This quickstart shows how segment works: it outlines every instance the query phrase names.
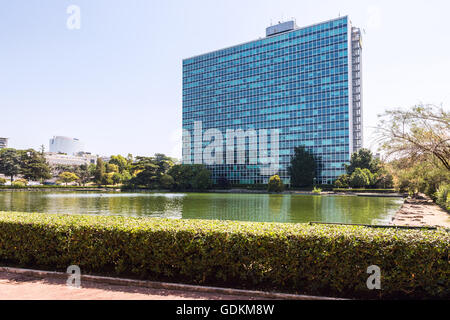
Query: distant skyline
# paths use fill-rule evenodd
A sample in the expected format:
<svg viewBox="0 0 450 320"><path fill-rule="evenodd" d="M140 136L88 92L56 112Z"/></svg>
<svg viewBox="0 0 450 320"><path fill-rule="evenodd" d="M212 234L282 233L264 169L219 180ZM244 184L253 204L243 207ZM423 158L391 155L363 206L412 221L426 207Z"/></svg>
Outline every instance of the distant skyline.
<svg viewBox="0 0 450 320"><path fill-rule="evenodd" d="M24 0L12 1L0 0L0 38L2 42L0 53L0 137L9 137L9 147L38 149L43 143L48 151L48 139L58 135L81 139L87 152L107 156L114 154L152 155L157 152L181 158L182 59L264 37L266 26L294 18L299 28L347 14L355 25L363 30L363 89L364 147L371 147L370 135L377 122L377 115L392 107L407 107L421 102L426 103L443 104L446 109L450 109L450 43L448 39L450 2L444 1L261 1L211 0L207 1L85 0ZM66 25L69 15L66 11L71 4L81 9L81 29L69 30Z"/></svg>

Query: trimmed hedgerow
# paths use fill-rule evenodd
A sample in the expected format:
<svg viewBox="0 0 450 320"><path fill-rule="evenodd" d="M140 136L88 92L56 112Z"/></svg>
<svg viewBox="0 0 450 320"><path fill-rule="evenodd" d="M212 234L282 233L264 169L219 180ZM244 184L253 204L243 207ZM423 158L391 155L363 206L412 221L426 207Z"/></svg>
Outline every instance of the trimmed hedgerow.
<svg viewBox="0 0 450 320"><path fill-rule="evenodd" d="M333 188L333 191L336 192L345 192L364 193L394 193L397 191L394 189L371 189L355 188L351 189L345 188Z"/></svg>
<svg viewBox="0 0 450 320"><path fill-rule="evenodd" d="M188 283L209 284L249 288L260 288L302 293L367 298L448 298L450 285L449 247L450 236L446 230L402 230L391 228L370 228L358 226L346 226L218 221L139 218L115 216L95 216L10 213L2 212L0 216L0 260L5 263L62 270L73 264L79 265L83 273L101 273L136 276L144 279L181 281ZM381 290L368 290L366 283L368 276L367 269L372 264L381 268Z"/></svg>
<svg viewBox="0 0 450 320"><path fill-rule="evenodd" d="M18 186L4 185L0 185L0 189L24 189L28 190L35 189L83 189L118 189L118 187L98 186L97 185L93 186L85 186L67 185L69 186L61 185L28 185Z"/></svg>

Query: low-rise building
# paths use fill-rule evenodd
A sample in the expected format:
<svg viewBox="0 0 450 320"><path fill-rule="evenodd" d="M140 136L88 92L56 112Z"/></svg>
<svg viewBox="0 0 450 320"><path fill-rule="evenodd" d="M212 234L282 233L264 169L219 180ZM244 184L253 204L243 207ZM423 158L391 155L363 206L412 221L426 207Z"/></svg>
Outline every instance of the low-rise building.
<svg viewBox="0 0 450 320"><path fill-rule="evenodd" d="M85 165L96 164L97 155L93 155L89 153L79 153L76 155L69 155L49 152L45 153L45 157L50 166L65 165Z"/></svg>
<svg viewBox="0 0 450 320"><path fill-rule="evenodd" d="M8 146L8 138L4 138L0 137L0 149L7 148Z"/></svg>

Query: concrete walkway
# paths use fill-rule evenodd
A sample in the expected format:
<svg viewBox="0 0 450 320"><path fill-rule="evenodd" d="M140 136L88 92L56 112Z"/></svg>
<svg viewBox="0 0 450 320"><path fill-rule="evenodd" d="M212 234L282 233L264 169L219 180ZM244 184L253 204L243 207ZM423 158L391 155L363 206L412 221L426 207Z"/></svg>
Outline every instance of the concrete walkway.
<svg viewBox="0 0 450 320"><path fill-rule="evenodd" d="M429 198L423 194L417 199L406 199L403 205L393 218L391 224L401 226L424 226L441 227L450 229L450 214L441 208Z"/></svg>
<svg viewBox="0 0 450 320"><path fill-rule="evenodd" d="M238 300L251 300L256 298L237 295L230 295L200 292L192 292L176 290L156 289L133 286L106 284L82 280L80 288L68 287L65 279L58 277L39 277L7 272L0 272L0 300L183 300L187 299L204 300L223 300L227 299Z"/></svg>
<svg viewBox="0 0 450 320"><path fill-rule="evenodd" d="M144 299L151 300L265 300L271 299L284 300L342 300L337 298L261 291L247 290L218 287L201 286L185 284L130 279L81 274L80 285L79 289L67 285L68 275L67 273L0 266L0 300L9 300L13 299L24 300L123 300L131 299L136 300Z"/></svg>

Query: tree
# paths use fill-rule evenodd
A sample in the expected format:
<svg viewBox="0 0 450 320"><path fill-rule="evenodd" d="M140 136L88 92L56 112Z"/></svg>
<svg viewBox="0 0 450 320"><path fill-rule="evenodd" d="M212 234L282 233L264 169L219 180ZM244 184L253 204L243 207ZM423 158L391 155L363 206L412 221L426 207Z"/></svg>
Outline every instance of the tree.
<svg viewBox="0 0 450 320"><path fill-rule="evenodd" d="M365 187L371 184L369 178L364 171L360 168L356 168L349 178L349 185L354 188Z"/></svg>
<svg viewBox="0 0 450 320"><path fill-rule="evenodd" d="M414 194L421 192L432 198L434 198L439 186L450 183L450 173L436 157L432 157L424 161L414 161L414 159L406 158L395 160L390 163L391 170L394 174L394 182L395 186L399 191Z"/></svg>
<svg viewBox="0 0 450 320"><path fill-rule="evenodd" d="M374 186L376 182L376 180L377 174L373 174L369 169L365 168L361 170L363 171L367 177L369 181L369 183L368 185Z"/></svg>
<svg viewBox="0 0 450 320"><path fill-rule="evenodd" d="M183 164L178 164L180 165L175 165L169 169L168 174L174 178L174 189L179 190L188 190L192 188L191 181L194 173L193 172L193 167L199 165L193 164L195 165Z"/></svg>
<svg viewBox="0 0 450 320"><path fill-rule="evenodd" d="M59 180L67 185L69 183L79 180L79 177L75 174L71 172L64 172L59 175Z"/></svg>
<svg viewBox="0 0 450 320"><path fill-rule="evenodd" d="M95 176L95 182L100 185L101 185L104 179L105 171L105 166L103 160L100 158L98 158L97 161L95 173L94 178Z"/></svg>
<svg viewBox="0 0 450 320"><path fill-rule="evenodd" d="M117 166L118 170L119 173L123 173L124 171L129 170L130 166L131 166L131 162L122 156L120 155L115 156L113 155L109 161L110 164L113 164Z"/></svg>
<svg viewBox="0 0 450 320"><path fill-rule="evenodd" d="M383 172L379 174L376 177L375 187L377 188L381 188L385 189L388 188L392 188L394 185L394 180L393 175L387 172Z"/></svg>
<svg viewBox="0 0 450 320"><path fill-rule="evenodd" d="M127 183L128 181L132 179L132 177L130 173L128 172L130 171L124 170L121 175L122 177L122 181L123 183Z"/></svg>
<svg viewBox="0 0 450 320"><path fill-rule="evenodd" d="M88 166L87 164L82 164L84 165L81 165L77 168L76 173L79 177L80 183L83 185L85 185L90 182L92 177L95 173L95 165L92 164Z"/></svg>
<svg viewBox="0 0 450 320"><path fill-rule="evenodd" d="M145 157L139 156L135 158L135 161L130 168L134 176L129 182L130 184L137 185L144 185L151 188L158 188L161 184L161 179L164 175L168 173L169 169L172 167L174 162L173 159L163 154L155 154L155 157Z"/></svg>
<svg viewBox="0 0 450 320"><path fill-rule="evenodd" d="M381 166L380 161L374 158L372 152L367 149L363 148L353 153L351 156L350 164L345 166L347 174L351 175L355 170L357 168L364 169L368 169L372 173L376 173L380 170Z"/></svg>
<svg viewBox="0 0 450 320"><path fill-rule="evenodd" d="M280 177L278 175L274 175L269 178L268 187L268 191L271 192L281 192L284 190L284 186L282 181Z"/></svg>
<svg viewBox="0 0 450 320"><path fill-rule="evenodd" d="M173 177L174 181L173 188L177 190L189 190L193 189L200 190L204 190L210 188L212 184L210 171L202 164L180 164L172 166L168 171L168 174Z"/></svg>
<svg viewBox="0 0 450 320"><path fill-rule="evenodd" d="M205 168L198 168L198 170L194 170L194 175L192 179L192 188L195 190L205 190L209 189L212 185L211 174L211 172Z"/></svg>
<svg viewBox="0 0 450 320"><path fill-rule="evenodd" d="M376 129L377 141L381 143L387 157L395 156L399 158L412 158L417 161L426 159L431 156L436 157L446 169L450 171L450 113L445 111L442 106L428 105L419 104L407 110L395 109L386 112L380 116L380 121Z"/></svg>
<svg viewBox="0 0 450 320"><path fill-rule="evenodd" d="M122 180L122 175L120 173L116 172L114 172L112 176L112 181L114 185L115 185L119 184Z"/></svg>
<svg viewBox="0 0 450 320"><path fill-rule="evenodd" d="M0 172L6 176L10 177L11 182L13 182L15 176L21 172L21 161L19 152L17 150L10 148L0 149Z"/></svg>
<svg viewBox="0 0 450 320"><path fill-rule="evenodd" d="M340 176L339 177L334 183L336 187L341 188L345 188L349 187L349 176L348 174L344 174Z"/></svg>
<svg viewBox="0 0 450 320"><path fill-rule="evenodd" d="M144 163L139 164L140 169L136 170L135 171L135 176L128 182L131 184L137 186L142 185L140 186L145 186L150 187L155 186L158 181L158 176L157 172L158 170L158 166L154 164L149 161Z"/></svg>
<svg viewBox="0 0 450 320"><path fill-rule="evenodd" d="M33 181L41 181L48 179L52 177L50 168L43 155L39 153L32 149L28 149L30 150L25 150L20 152L21 168L21 173L25 179Z"/></svg>
<svg viewBox="0 0 450 320"><path fill-rule="evenodd" d="M163 189L171 189L173 187L174 181L173 177L167 174L164 174L161 178L160 180L160 184Z"/></svg>
<svg viewBox="0 0 450 320"><path fill-rule="evenodd" d="M101 185L106 185L104 186L110 185L114 185L113 178L114 173L112 172L110 173L105 173L102 177Z"/></svg>
<svg viewBox="0 0 450 320"><path fill-rule="evenodd" d="M119 172L119 167L116 165L111 163L107 163L106 166L106 172L109 173L115 173Z"/></svg>
<svg viewBox="0 0 450 320"><path fill-rule="evenodd" d="M76 169L76 166L72 165L66 165L58 164L60 165L55 165L52 169L53 172L57 177L60 173L65 172L71 172L75 173Z"/></svg>
<svg viewBox="0 0 450 320"><path fill-rule="evenodd" d="M294 148L294 154L291 159L291 164L289 168L288 168L291 179L291 185L295 187L305 187L313 185L317 167L316 160L313 154L307 150L302 146Z"/></svg>
<svg viewBox="0 0 450 320"><path fill-rule="evenodd" d="M168 171L174 164L174 159L163 154L161 154L157 153L153 158L153 163L157 165L158 167L157 173L160 176Z"/></svg>

